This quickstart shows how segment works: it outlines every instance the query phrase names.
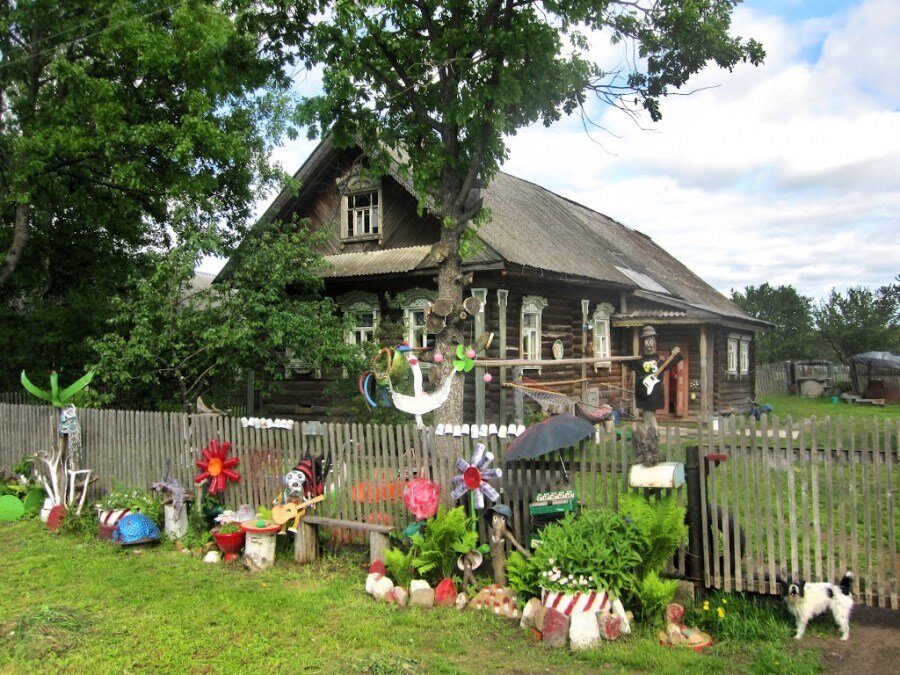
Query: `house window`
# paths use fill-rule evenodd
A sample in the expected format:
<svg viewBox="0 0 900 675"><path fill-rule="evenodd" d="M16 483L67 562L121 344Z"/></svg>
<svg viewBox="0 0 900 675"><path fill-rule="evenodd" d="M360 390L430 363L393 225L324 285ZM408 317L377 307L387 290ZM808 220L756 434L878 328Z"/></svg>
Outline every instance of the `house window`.
<svg viewBox="0 0 900 675"><path fill-rule="evenodd" d="M739 351L739 369L741 374L748 374L749 370L750 340L745 338L740 340Z"/></svg>
<svg viewBox="0 0 900 675"><path fill-rule="evenodd" d="M380 190L374 190L346 195L346 238L377 236L380 234Z"/></svg>
<svg viewBox="0 0 900 675"><path fill-rule="evenodd" d="M729 336L727 342L727 357L726 372L729 374L738 374L738 360L739 338Z"/></svg>
<svg viewBox="0 0 900 675"><path fill-rule="evenodd" d="M595 307L592 318L593 322L593 355L605 360L611 356L610 326L610 318L613 312L613 306L608 303L601 303ZM611 361L601 361L594 364L595 370L601 368L611 368Z"/></svg>
<svg viewBox="0 0 900 675"><path fill-rule="evenodd" d="M430 348L434 346L434 336L427 332L426 321L428 307L435 297L435 293L426 289L416 288L399 295L398 299L403 309L406 328L406 340L412 349L419 349Z"/></svg>
<svg viewBox="0 0 900 675"><path fill-rule="evenodd" d="M379 318L379 303L376 295L371 293L353 292L339 296L336 300L343 313L351 318L351 327L346 338L348 344L362 344L374 340Z"/></svg>
<svg viewBox="0 0 900 675"><path fill-rule="evenodd" d="M525 296L522 303L520 323L520 355L523 360L541 360L542 356L541 349L541 332L542 313L547 304L547 300L539 296ZM539 366L528 366L534 368Z"/></svg>
<svg viewBox="0 0 900 675"><path fill-rule="evenodd" d="M375 177L367 174L366 169L359 165L354 165L347 173L338 177L336 183L341 196L340 233L342 239L381 239L383 232L383 224L381 219L382 193L380 181Z"/></svg>

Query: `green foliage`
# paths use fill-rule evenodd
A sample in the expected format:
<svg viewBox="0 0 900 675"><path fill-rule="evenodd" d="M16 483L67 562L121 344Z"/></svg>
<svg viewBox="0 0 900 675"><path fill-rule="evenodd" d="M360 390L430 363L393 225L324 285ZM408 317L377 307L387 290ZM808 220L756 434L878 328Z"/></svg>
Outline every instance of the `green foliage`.
<svg viewBox="0 0 900 675"><path fill-rule="evenodd" d="M860 286L849 288L844 295L833 289L827 298L814 311L816 325L823 341L827 344L842 363L848 363L852 355L868 351L887 351L900 352L900 283L894 283L874 290ZM895 281L900 282L900 275Z"/></svg>
<svg viewBox="0 0 900 675"><path fill-rule="evenodd" d="M198 288L194 286L194 270L203 249L198 239L189 240L159 259L150 277L133 279L129 293L114 300L115 314L109 323L110 332L93 344L99 360L96 368L107 403L145 395L155 402L175 402L190 410L198 397L208 391L214 379L236 385L250 368L260 373L259 382L282 380L288 359L297 358L324 366L341 364L350 350L343 340L343 324L335 315L332 300L320 297L322 257L312 251L321 234L312 236L301 223L286 226L273 224L241 255L231 274L221 283Z"/></svg>
<svg viewBox="0 0 900 675"><path fill-rule="evenodd" d="M457 562L459 555L470 552L478 547L478 534L474 529L475 517L467 515L463 507L448 509L441 504L436 515L426 521L424 532L415 534L410 538L416 550L416 554L412 562L413 567L419 575L436 583L445 578L458 578Z"/></svg>
<svg viewBox="0 0 900 675"><path fill-rule="evenodd" d="M241 531L240 526L236 523L226 523L218 526L213 529L215 533L224 535L229 534L233 534Z"/></svg>
<svg viewBox="0 0 900 675"><path fill-rule="evenodd" d="M638 577L642 578L652 572L660 572L688 535L688 527L685 522L686 509L679 505L673 492L651 502L635 492L620 496L619 511L639 533L638 552L642 561L637 570Z"/></svg>
<svg viewBox="0 0 900 675"><path fill-rule="evenodd" d="M813 318L813 303L812 298L802 295L791 285L772 286L766 282L757 287L751 286L746 287L743 292L732 290L731 295L733 301L745 312L753 317L770 322L775 326L756 336L755 359L757 363L768 363L787 360L797 360L821 357L821 341L816 333Z"/></svg>
<svg viewBox="0 0 900 675"><path fill-rule="evenodd" d="M713 592L703 603L699 603L685 612L685 625L696 626L720 640L724 639L745 642L765 641L775 639L789 639L792 634L795 624L782 603L777 599L735 593Z"/></svg>
<svg viewBox="0 0 900 675"><path fill-rule="evenodd" d="M0 50L0 97L5 121L0 127L0 203L0 343L20 346L9 353L0 378L0 390L12 390L17 372L53 368L67 376L77 376L90 357L87 340L98 335L110 313L110 298L123 290L126 278L146 268L146 256L190 232L210 233L208 251L223 253L234 244L258 200L281 176L268 162L269 151L287 127L288 78L279 55L259 49L263 38L246 19L247 3L222 3L217 0L121 2L117 0L61 0L51 3L23 0L0 6L3 41Z"/></svg>
<svg viewBox="0 0 900 675"><path fill-rule="evenodd" d="M139 511L148 517L158 525L163 525L163 504L149 491L136 488L126 488L118 483L112 491L108 493L100 500L99 505L102 510L128 509L132 511Z"/></svg>
<svg viewBox="0 0 900 675"><path fill-rule="evenodd" d="M614 597L621 597L623 592L636 586L642 561L641 552L645 548L637 528L627 522L624 516L607 509L585 511L577 517L569 513L563 520L546 526L541 532L541 543L537 548L531 561L541 573L541 586L551 590L572 591L594 588L606 589Z"/></svg>
<svg viewBox="0 0 900 675"><path fill-rule="evenodd" d="M408 589L413 577L413 565L416 555L415 547L410 548L409 551L404 551L400 546L394 546L385 552L384 561L388 574L397 586L401 586Z"/></svg>
<svg viewBox="0 0 900 675"><path fill-rule="evenodd" d="M644 576L637 586L634 593L639 602L641 616L644 621L656 623L663 621L666 606L672 601L678 584L677 580L662 579L657 572L651 571Z"/></svg>
<svg viewBox="0 0 900 675"><path fill-rule="evenodd" d="M61 534L82 537L97 537L99 526L96 514L92 509L84 508L80 514L76 514L74 509L69 510L61 521L57 532Z"/></svg>
<svg viewBox="0 0 900 675"><path fill-rule="evenodd" d="M507 558L506 571L508 584L516 594L519 604L523 605L527 600L533 597L540 597L541 581L541 572L537 565L516 550Z"/></svg>

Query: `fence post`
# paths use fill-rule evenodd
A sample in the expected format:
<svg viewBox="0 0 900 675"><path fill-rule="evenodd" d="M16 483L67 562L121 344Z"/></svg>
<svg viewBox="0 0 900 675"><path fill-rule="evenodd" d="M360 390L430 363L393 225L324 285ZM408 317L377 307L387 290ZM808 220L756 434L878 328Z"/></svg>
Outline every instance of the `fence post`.
<svg viewBox="0 0 900 675"><path fill-rule="evenodd" d="M695 582L702 582L704 566L703 555L702 511L703 507L701 496L700 473L700 450L698 446L690 446L686 450L685 474L687 490L687 515L689 528L688 577Z"/></svg>

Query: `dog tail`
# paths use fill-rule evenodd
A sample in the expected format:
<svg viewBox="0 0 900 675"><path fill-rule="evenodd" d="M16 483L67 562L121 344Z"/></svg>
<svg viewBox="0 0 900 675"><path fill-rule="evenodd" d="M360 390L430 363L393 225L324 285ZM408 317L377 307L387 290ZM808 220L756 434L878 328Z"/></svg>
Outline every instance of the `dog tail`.
<svg viewBox="0 0 900 675"><path fill-rule="evenodd" d="M844 595L850 595L851 593L853 580L854 576L852 572L847 571L841 580L839 584L841 591Z"/></svg>

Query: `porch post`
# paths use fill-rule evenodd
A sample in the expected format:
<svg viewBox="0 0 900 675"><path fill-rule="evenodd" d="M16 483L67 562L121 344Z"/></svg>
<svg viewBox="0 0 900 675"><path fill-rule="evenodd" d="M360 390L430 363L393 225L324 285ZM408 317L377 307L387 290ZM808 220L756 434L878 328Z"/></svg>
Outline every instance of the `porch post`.
<svg viewBox="0 0 900 675"><path fill-rule="evenodd" d="M502 289L497 289L498 315L499 345L499 359L507 359L507 319L506 312L507 308L508 290ZM500 388L499 424L507 424L507 397L506 390L502 385L507 382L507 369L501 366L499 380Z"/></svg>
<svg viewBox="0 0 900 675"><path fill-rule="evenodd" d="M587 356L586 352L588 339L588 333L589 299L581 299L582 319L581 357ZM581 397L582 401L586 401L587 397L588 383L586 379L588 370L587 364L582 364L581 369L581 377L583 381L581 385ZM596 345L593 346L596 350Z"/></svg>
<svg viewBox="0 0 900 675"><path fill-rule="evenodd" d="M476 377L475 384L475 423L481 426L485 421L485 383L483 377ZM487 300L487 289L473 289L471 291L471 295L481 301L481 309L474 317L474 334L476 341L485 329L485 307Z"/></svg>
<svg viewBox="0 0 900 675"><path fill-rule="evenodd" d="M701 416L705 418L711 415L712 407L712 380L711 376L713 368L709 360L711 355L710 342L710 337L707 329L707 325L703 324L700 328L700 343L699 347L700 359L701 406Z"/></svg>

